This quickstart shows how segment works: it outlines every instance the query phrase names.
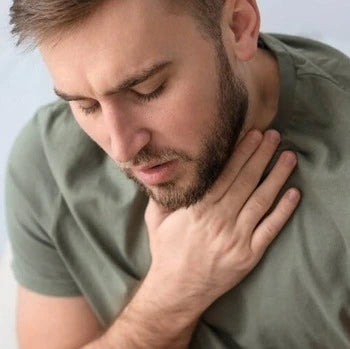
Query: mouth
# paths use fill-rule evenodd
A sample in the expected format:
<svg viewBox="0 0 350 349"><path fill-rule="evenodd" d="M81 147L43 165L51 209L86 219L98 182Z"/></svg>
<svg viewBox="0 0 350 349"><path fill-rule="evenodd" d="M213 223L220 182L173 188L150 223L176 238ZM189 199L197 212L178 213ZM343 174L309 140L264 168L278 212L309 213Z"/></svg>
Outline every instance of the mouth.
<svg viewBox="0 0 350 349"><path fill-rule="evenodd" d="M174 176L175 171L177 162L177 160L166 161L168 162L149 164L146 166L141 166L133 168L133 174L143 183L149 186L152 186L167 182L169 182Z"/></svg>

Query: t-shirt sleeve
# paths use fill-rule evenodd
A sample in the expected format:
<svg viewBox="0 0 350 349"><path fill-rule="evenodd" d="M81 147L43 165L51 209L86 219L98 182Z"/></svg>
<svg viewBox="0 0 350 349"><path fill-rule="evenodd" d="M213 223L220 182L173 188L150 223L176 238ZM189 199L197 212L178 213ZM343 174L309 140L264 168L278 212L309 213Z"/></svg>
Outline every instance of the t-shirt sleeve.
<svg viewBox="0 0 350 349"><path fill-rule="evenodd" d="M53 296L75 296L81 293L66 267L56 248L50 236L50 230L56 218L57 208L61 195L49 166L41 139L37 114L21 131L14 144L9 156L6 177L6 214L9 237L13 253L12 267L16 279L20 285L35 292Z"/></svg>

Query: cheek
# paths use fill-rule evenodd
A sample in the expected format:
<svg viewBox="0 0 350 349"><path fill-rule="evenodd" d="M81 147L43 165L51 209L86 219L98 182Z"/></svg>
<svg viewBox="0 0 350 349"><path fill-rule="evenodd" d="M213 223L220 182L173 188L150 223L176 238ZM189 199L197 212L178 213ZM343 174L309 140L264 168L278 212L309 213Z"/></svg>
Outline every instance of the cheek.
<svg viewBox="0 0 350 349"><path fill-rule="evenodd" d="M186 150L192 153L198 152L198 148L206 136L210 133L217 111L217 107L215 95L215 91L205 91L202 89L184 88L180 90L173 96L171 101L168 100L165 107L166 113L162 113L160 128L160 133L168 136L167 145Z"/></svg>

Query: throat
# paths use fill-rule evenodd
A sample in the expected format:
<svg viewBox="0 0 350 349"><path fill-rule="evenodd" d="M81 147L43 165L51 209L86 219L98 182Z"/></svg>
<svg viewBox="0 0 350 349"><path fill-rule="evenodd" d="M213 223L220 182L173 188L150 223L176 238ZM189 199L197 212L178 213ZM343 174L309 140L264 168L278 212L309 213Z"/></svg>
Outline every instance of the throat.
<svg viewBox="0 0 350 349"><path fill-rule="evenodd" d="M256 128L264 132L272 122L277 114L280 94L280 78L278 62L277 60L271 52L265 49L258 49L257 55L251 63L251 97L249 105L247 124L247 129Z"/></svg>

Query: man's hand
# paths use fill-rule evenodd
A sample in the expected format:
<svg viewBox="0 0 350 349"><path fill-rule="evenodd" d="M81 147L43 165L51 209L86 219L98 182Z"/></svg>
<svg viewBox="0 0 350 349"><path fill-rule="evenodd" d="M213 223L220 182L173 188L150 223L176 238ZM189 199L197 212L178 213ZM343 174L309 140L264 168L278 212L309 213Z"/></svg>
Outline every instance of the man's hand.
<svg viewBox="0 0 350 349"><path fill-rule="evenodd" d="M279 133L271 130L262 135L259 131L251 131L239 144L224 170L210 191L201 202L187 209L180 209L174 212L167 212L153 201L149 202L145 216L149 232L152 261L150 270L133 298L113 325L99 341L85 348L124 348L182 349L187 348L198 319L207 307L223 294L238 284L257 264L270 244L290 217L298 204L300 195L296 189L288 190L271 213L264 218L279 192L296 165L296 156L291 152L284 152L264 182L258 186L264 171L276 150L280 140Z"/></svg>
<svg viewBox="0 0 350 349"><path fill-rule="evenodd" d="M152 265L144 283L154 289L154 295L162 306L175 309L183 308L183 313L192 316L198 316L216 299L239 283L257 264L270 244L287 221L296 207L300 196L296 189L288 190L271 214L262 219L275 200L277 195L296 165L296 157L291 151L284 152L273 169L263 183L257 188L258 184L265 169L274 154L281 138L276 131L270 130L263 135L258 131L252 131L241 141L222 174L206 197L199 203L187 209L181 209L172 213L166 212L153 201L149 203L146 213L146 221L148 226L152 256Z"/></svg>

